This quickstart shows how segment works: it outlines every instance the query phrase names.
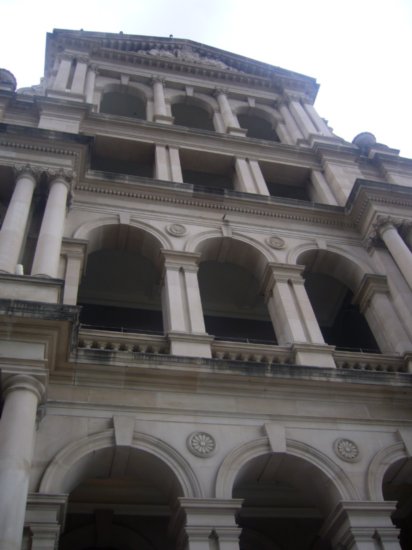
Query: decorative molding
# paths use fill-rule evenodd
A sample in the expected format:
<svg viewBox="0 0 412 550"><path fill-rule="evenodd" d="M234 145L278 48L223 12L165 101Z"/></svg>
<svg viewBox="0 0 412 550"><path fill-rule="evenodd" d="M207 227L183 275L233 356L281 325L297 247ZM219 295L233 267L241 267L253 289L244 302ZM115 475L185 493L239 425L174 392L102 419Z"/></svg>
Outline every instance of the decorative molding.
<svg viewBox="0 0 412 550"><path fill-rule="evenodd" d="M281 238L275 235L272 235L266 238L266 242L271 248L276 249L281 249L285 248L285 241Z"/></svg>
<svg viewBox="0 0 412 550"><path fill-rule="evenodd" d="M344 438L340 438L334 441L333 447L335 454L341 459L347 462L356 462L360 460L360 452L358 446L351 440Z"/></svg>
<svg viewBox="0 0 412 550"><path fill-rule="evenodd" d="M187 446L190 452L194 455L201 458L207 458L213 455L216 449L216 443L214 438L209 434L205 432L194 432L188 437L187 442Z"/></svg>
<svg viewBox="0 0 412 550"><path fill-rule="evenodd" d="M166 230L169 235L176 237L182 237L186 235L187 231L186 227L181 224L176 223L166 226Z"/></svg>

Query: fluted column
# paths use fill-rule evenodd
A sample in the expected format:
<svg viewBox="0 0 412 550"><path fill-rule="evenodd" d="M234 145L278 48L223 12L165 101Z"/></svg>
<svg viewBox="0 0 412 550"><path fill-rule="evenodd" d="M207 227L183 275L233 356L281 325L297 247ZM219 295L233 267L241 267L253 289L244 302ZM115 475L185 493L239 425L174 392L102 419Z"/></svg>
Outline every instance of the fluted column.
<svg viewBox="0 0 412 550"><path fill-rule="evenodd" d="M173 122L173 118L167 114L167 110L165 97L164 90L164 80L158 77L153 77L152 81L153 87L154 108L153 121L170 124Z"/></svg>
<svg viewBox="0 0 412 550"><path fill-rule="evenodd" d="M45 389L42 383L32 376L20 375L12 375L4 384L3 396L4 402L0 425L0 549L5 550L20 550L22 538L27 498L32 457L34 445L36 415L38 404L44 395Z"/></svg>
<svg viewBox="0 0 412 550"><path fill-rule="evenodd" d="M57 277L62 239L64 228L66 212L66 206L69 187L67 177L63 174L58 174L51 182L50 188L37 243L31 274L47 276L53 278Z"/></svg>
<svg viewBox="0 0 412 550"><path fill-rule="evenodd" d="M291 345L294 351L296 363L320 367L335 368L335 364L332 356L333 348L325 344L323 337L304 286L304 281L301 275L304 267L295 265L271 263L267 266L263 284L268 309L279 345Z"/></svg>
<svg viewBox="0 0 412 550"><path fill-rule="evenodd" d="M206 333L197 275L199 254L190 253L167 250L163 250L164 260L164 283L162 293L165 329L171 343L171 352L176 355L211 357L210 343L212 338ZM182 226L177 225L176 231Z"/></svg>
<svg viewBox="0 0 412 550"><path fill-rule="evenodd" d="M412 254L408 247L399 234L397 229L391 220L383 220L378 226L379 233L387 248L411 289L412 289Z"/></svg>
<svg viewBox="0 0 412 550"><path fill-rule="evenodd" d="M10 273L14 273L20 256L24 237L26 233L31 204L36 182L36 177L33 171L29 166L16 169L16 184L0 233L0 271Z"/></svg>

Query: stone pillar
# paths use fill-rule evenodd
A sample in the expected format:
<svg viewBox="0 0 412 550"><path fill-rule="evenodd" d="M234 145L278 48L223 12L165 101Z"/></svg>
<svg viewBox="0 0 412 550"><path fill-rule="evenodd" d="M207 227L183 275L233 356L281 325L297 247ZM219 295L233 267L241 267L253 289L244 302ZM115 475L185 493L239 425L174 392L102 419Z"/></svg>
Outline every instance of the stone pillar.
<svg viewBox="0 0 412 550"><path fill-rule="evenodd" d="M374 550L378 548L382 550L400 550L398 536L400 530L393 526L391 519L391 514L396 508L396 502L386 501L382 502L355 501L351 502L340 502L326 520L320 532L322 539L328 539L334 548L345 548L345 550Z"/></svg>
<svg viewBox="0 0 412 550"><path fill-rule="evenodd" d="M59 174L51 182L48 198L41 226L35 253L31 275L45 276L55 278L57 278L61 246L65 222L67 198L69 187L67 179L63 174Z"/></svg>
<svg viewBox="0 0 412 550"><path fill-rule="evenodd" d="M412 253L399 234L397 229L390 220L385 220L379 224L378 229L379 233L387 248L401 272L411 289L412 289Z"/></svg>
<svg viewBox="0 0 412 550"><path fill-rule="evenodd" d="M304 103L303 106L304 109L309 116L315 126L320 134L324 136L333 137L333 134L323 119L319 115L315 109L312 105L308 103Z"/></svg>
<svg viewBox="0 0 412 550"><path fill-rule="evenodd" d="M30 167L27 166L16 170L17 175L15 188L0 232L0 271L11 273L15 273L16 267L20 256L24 238L26 233L31 204L36 182L36 177Z"/></svg>
<svg viewBox="0 0 412 550"><path fill-rule="evenodd" d="M241 129L237 118L232 111L230 104L227 97L227 91L222 89L215 89L215 97L216 97L225 127L227 133L237 135L241 135L243 136L247 133L242 129Z"/></svg>
<svg viewBox="0 0 412 550"><path fill-rule="evenodd" d="M64 256L66 261L64 281L63 304L72 305L76 305L79 285L87 252L88 241L77 239L63 239L61 255Z"/></svg>
<svg viewBox="0 0 412 550"><path fill-rule="evenodd" d="M289 110L288 106L284 103L279 105L279 110L282 116L285 123L287 129L292 139L292 143L296 143L299 139L303 139L303 135L296 123Z"/></svg>
<svg viewBox="0 0 412 550"><path fill-rule="evenodd" d="M197 276L199 254L167 250L163 250L164 260L164 271L162 296L165 330L168 334L171 345L171 353L177 355L211 357L211 350L210 345L212 338L205 331L204 319Z"/></svg>
<svg viewBox="0 0 412 550"><path fill-rule="evenodd" d="M153 85L154 107L153 121L158 122L169 124L173 124L173 118L168 115L166 105L164 90L164 80L158 77L153 77L152 81Z"/></svg>
<svg viewBox="0 0 412 550"><path fill-rule="evenodd" d="M239 537L242 530L236 525L235 514L240 510L243 499L213 499L179 498L179 505L172 520L173 530L178 536L178 550L210 550L210 543L212 539L216 550L239 550Z"/></svg>
<svg viewBox="0 0 412 550"><path fill-rule="evenodd" d="M71 89L72 92L78 94L82 95L84 93L86 78L88 63L88 59L84 58L78 57L76 61L76 65L73 78Z"/></svg>
<svg viewBox="0 0 412 550"><path fill-rule="evenodd" d="M85 90L86 102L92 104L94 103L94 92L96 76L97 68L95 65L89 65L88 68L86 78L85 86Z"/></svg>
<svg viewBox="0 0 412 550"><path fill-rule="evenodd" d="M306 139L311 135L319 133L298 99L292 98L289 102L289 109L301 131Z"/></svg>
<svg viewBox="0 0 412 550"><path fill-rule="evenodd" d="M269 312L279 345L291 345L294 352L294 359L297 364L331 368L335 368L333 357L333 347L326 345L305 289L301 274L305 267L296 265L269 263L266 269L263 285Z"/></svg>
<svg viewBox="0 0 412 550"><path fill-rule="evenodd" d="M269 196L269 192L259 165L257 161L241 158L235 158L235 169L238 186L237 190L242 192L251 193Z"/></svg>
<svg viewBox="0 0 412 550"><path fill-rule="evenodd" d="M181 183L183 182L183 178L180 161L179 152L178 148L162 145L156 145L155 152L155 178L158 179Z"/></svg>
<svg viewBox="0 0 412 550"><path fill-rule="evenodd" d="M72 57L67 55L63 55L60 60L60 61L54 83L53 89L60 91L66 91L73 59Z"/></svg>
<svg viewBox="0 0 412 550"><path fill-rule="evenodd" d="M386 277L381 275L366 274L363 279L353 299L353 303L358 304L360 311L366 318L382 353L401 353L410 352L412 347L409 337L404 328L397 314L390 298L390 293Z"/></svg>
<svg viewBox="0 0 412 550"><path fill-rule="evenodd" d="M18 374L10 376L5 382L3 393L4 404L0 424L0 549L5 550L20 550L22 539L27 498L32 457L34 444L36 415L38 404L44 396L45 389L42 383L32 376Z"/></svg>
<svg viewBox="0 0 412 550"><path fill-rule="evenodd" d="M318 170L312 170L311 175L311 181L314 192L313 198L314 202L318 202L324 204L334 205L338 205L338 201L336 199L325 178L322 172Z"/></svg>

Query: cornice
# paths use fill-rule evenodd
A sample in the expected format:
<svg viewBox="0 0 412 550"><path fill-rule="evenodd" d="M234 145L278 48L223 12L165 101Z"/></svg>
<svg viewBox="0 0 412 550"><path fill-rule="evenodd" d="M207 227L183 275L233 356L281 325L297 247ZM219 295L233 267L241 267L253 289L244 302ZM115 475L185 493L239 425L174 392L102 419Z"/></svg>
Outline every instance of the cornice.
<svg viewBox="0 0 412 550"><path fill-rule="evenodd" d="M116 173L116 186L112 185L112 180L107 184L100 179L94 182L90 180L91 173L89 171L89 179L82 180L76 187L76 192L82 192L115 196L122 198L166 203L185 207L215 210L219 211L289 220L337 227L345 229L353 228L352 222L344 216L343 208L317 204L271 197L226 191L224 196L197 190L196 186L189 184L179 184L169 183L158 180L147 180L147 183L136 178L135 185L131 188L131 177L122 185Z"/></svg>

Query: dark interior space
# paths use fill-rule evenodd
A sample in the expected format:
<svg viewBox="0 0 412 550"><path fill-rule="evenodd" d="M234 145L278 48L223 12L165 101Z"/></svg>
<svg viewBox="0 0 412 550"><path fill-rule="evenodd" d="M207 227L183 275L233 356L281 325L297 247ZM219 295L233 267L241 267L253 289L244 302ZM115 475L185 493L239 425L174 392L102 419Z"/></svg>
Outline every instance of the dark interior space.
<svg viewBox="0 0 412 550"><path fill-rule="evenodd" d="M150 144L118 139L112 139L101 136L97 136L94 143L91 154L91 163L90 168L93 170L152 178L154 171L154 146Z"/></svg>
<svg viewBox="0 0 412 550"><path fill-rule="evenodd" d="M100 112L103 113L146 120L146 109L144 101L138 96L126 92L114 91L105 93L100 104Z"/></svg>
<svg viewBox="0 0 412 550"><path fill-rule="evenodd" d="M204 130L214 131L213 121L208 111L196 105L185 103L174 103L171 108L174 119L174 124L187 127Z"/></svg>
<svg viewBox="0 0 412 550"><path fill-rule="evenodd" d="M266 140L274 141L279 142L279 138L277 134L270 123L266 120L262 118L252 114L239 114L238 119L239 123L242 128L247 129L247 137Z"/></svg>

